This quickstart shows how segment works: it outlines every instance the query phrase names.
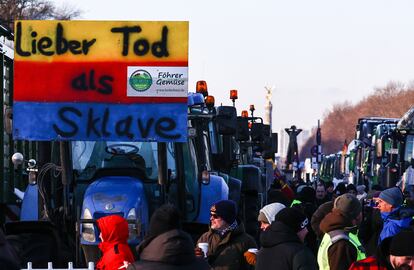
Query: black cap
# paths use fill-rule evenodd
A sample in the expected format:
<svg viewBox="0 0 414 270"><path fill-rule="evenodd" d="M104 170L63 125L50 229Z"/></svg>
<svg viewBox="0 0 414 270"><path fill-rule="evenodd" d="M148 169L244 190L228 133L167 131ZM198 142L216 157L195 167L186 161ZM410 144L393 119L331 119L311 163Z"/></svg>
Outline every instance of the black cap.
<svg viewBox="0 0 414 270"><path fill-rule="evenodd" d="M278 221L286 225L292 229L295 233L299 232L307 226L309 222L306 216L299 209L295 208L284 208L278 212L275 217L275 221Z"/></svg>
<svg viewBox="0 0 414 270"><path fill-rule="evenodd" d="M414 256L414 232L412 231L402 231L392 237L390 247L390 254L394 256Z"/></svg>

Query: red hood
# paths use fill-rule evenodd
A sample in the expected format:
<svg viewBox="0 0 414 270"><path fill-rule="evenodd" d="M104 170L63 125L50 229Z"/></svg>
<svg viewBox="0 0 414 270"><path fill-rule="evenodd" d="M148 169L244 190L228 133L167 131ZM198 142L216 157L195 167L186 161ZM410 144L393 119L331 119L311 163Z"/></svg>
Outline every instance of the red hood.
<svg viewBox="0 0 414 270"><path fill-rule="evenodd" d="M113 244L118 243L127 243L128 238L129 234L128 227L128 223L126 219L120 216L116 215L109 216L103 217L97 220L98 227L102 234L102 237L105 242Z"/></svg>

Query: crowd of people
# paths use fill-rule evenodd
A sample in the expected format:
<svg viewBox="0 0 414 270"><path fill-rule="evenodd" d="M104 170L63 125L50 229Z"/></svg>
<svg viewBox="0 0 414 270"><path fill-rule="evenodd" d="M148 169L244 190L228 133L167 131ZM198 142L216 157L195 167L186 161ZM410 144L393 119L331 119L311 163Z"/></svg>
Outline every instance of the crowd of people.
<svg viewBox="0 0 414 270"><path fill-rule="evenodd" d="M257 220L260 231L258 235L250 235L245 231L236 202L229 200L221 200L211 205L209 230L199 236L197 241L182 229L179 210L171 204L166 204L157 209L151 217L148 230L142 242L136 247L134 252L128 244L128 222L123 217L115 215L106 216L97 220L101 241L99 245L102 255L95 268L99 270L126 269L144 270L149 269L172 270L178 269L251 270L277 269L284 270L332 269L337 270L374 269L399 270L414 269L414 200L409 193L404 193L398 186L385 189L375 186L370 189L363 185L357 186L351 184L314 181L309 183L294 181L287 181L278 175L267 193L268 203L257 214ZM1 256L9 258L15 255L4 239L0 237ZM7 269L17 269L15 265ZM11 260L2 260L6 263Z"/></svg>
<svg viewBox="0 0 414 270"><path fill-rule="evenodd" d="M358 186L342 183L335 184L316 181L308 184L297 182L288 183L284 178L277 177L268 192L268 203L259 212L257 218L261 234L252 236L246 233L242 222L238 217L238 208L235 202L228 200L222 200L213 204L210 209L210 223L209 230L200 236L197 242L193 243L191 236L182 230L179 218L180 213L173 205L167 204L157 209L151 218L148 232L145 238L136 248L138 257L134 258L127 246L128 230L126 220L121 217L113 216L104 217L98 221L102 242L99 247L104 254L97 265L97 269L195 269L234 270L267 269L294 270L333 269L337 270L368 269L376 269L399 270L414 269L414 211L411 197L405 196L399 187L393 187L383 190L379 187L369 190L364 185Z"/></svg>

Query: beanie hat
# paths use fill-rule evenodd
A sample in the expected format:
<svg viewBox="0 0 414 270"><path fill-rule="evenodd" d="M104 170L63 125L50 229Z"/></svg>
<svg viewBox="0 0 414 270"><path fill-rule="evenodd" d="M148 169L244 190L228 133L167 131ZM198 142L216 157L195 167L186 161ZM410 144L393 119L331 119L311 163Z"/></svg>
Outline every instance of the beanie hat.
<svg viewBox="0 0 414 270"><path fill-rule="evenodd" d="M180 214L178 210L174 205L170 204L165 204L156 210L151 217L149 225L149 228L147 236L149 238L154 237L171 230L176 229L181 229L180 218Z"/></svg>
<svg viewBox="0 0 414 270"><path fill-rule="evenodd" d="M263 207L259 212L258 221L264 222L270 224L274 221L276 214L281 210L285 208L285 205L284 205L280 203L272 203Z"/></svg>
<svg viewBox="0 0 414 270"><path fill-rule="evenodd" d="M277 202L282 204L286 206L286 207L290 205L291 203L289 199L285 194L283 191L271 189L268 191L267 198L268 196L268 203L272 203Z"/></svg>
<svg viewBox="0 0 414 270"><path fill-rule="evenodd" d="M392 237L390 245L390 254L394 256L414 256L414 248L412 244L414 241L414 232L412 231L401 231L393 237Z"/></svg>
<svg viewBox="0 0 414 270"><path fill-rule="evenodd" d="M300 201L305 202L312 203L315 201L316 197L316 190L311 187L307 186L303 186L300 191L299 191L297 196Z"/></svg>
<svg viewBox="0 0 414 270"><path fill-rule="evenodd" d="M363 194L365 192L366 186L364 185L358 185L356 189L357 189L358 194Z"/></svg>
<svg viewBox="0 0 414 270"><path fill-rule="evenodd" d="M347 192L352 191L350 190L357 192L357 187L356 189L355 185L351 184L348 184L346 187Z"/></svg>
<svg viewBox="0 0 414 270"><path fill-rule="evenodd" d="M281 210L280 210L278 214L275 217L275 221L278 221L284 224L289 227L296 233L300 231L305 228L308 224L309 222L307 218L299 209L295 208L285 208Z"/></svg>
<svg viewBox="0 0 414 270"><path fill-rule="evenodd" d="M335 199L333 208L338 210L345 216L351 219L351 220L357 218L360 213L361 213L362 207L360 202L354 195L347 193L340 196Z"/></svg>
<svg viewBox="0 0 414 270"><path fill-rule="evenodd" d="M299 185L296 190L297 195L298 194L302 192L301 191L307 186L305 185Z"/></svg>
<svg viewBox="0 0 414 270"><path fill-rule="evenodd" d="M334 193L337 195L341 195L346 193L347 191L345 183L341 182L340 184L339 182L334 191Z"/></svg>
<svg viewBox="0 0 414 270"><path fill-rule="evenodd" d="M216 202L210 209L210 213L215 214L223 219L226 223L231 224L236 220L237 212L236 205L234 201L230 200L223 200Z"/></svg>
<svg viewBox="0 0 414 270"><path fill-rule="evenodd" d="M379 196L379 198L386 202L390 204L394 207L398 207L402 205L403 201L403 195L401 191L398 187L392 187L381 192Z"/></svg>

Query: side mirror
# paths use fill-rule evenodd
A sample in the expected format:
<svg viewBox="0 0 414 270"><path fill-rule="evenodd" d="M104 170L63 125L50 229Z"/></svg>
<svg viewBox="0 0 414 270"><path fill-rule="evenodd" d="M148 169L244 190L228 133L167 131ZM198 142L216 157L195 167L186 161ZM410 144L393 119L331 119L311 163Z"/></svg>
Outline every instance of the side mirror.
<svg viewBox="0 0 414 270"><path fill-rule="evenodd" d="M219 134L224 135L232 135L236 134L237 128L237 115L236 108L231 106L221 106L217 107L217 112L215 121L217 126L217 130Z"/></svg>
<svg viewBox="0 0 414 270"><path fill-rule="evenodd" d="M278 133L272 133L271 136L271 150L273 153L277 153L278 151Z"/></svg>
<svg viewBox="0 0 414 270"><path fill-rule="evenodd" d="M246 118L241 117L237 117L237 127L236 140L239 141L249 141L250 137L249 134L248 119Z"/></svg>
<svg viewBox="0 0 414 270"><path fill-rule="evenodd" d="M258 141L260 142L264 140L263 135L264 131L263 133L264 125L261 123L252 123L251 132L251 137L252 141Z"/></svg>

